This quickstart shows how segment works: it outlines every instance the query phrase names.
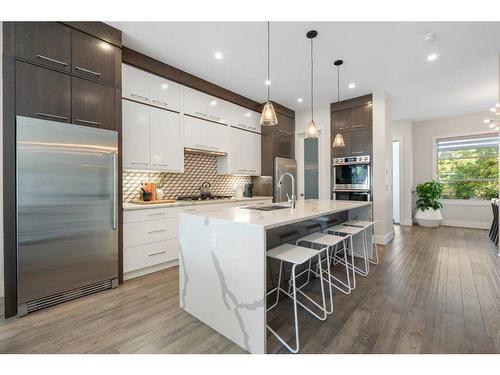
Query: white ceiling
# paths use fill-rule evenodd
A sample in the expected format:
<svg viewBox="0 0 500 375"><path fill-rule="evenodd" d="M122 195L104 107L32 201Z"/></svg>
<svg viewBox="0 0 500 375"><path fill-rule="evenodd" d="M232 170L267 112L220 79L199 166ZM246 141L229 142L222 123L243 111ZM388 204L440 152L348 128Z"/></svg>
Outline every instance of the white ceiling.
<svg viewBox="0 0 500 375"><path fill-rule="evenodd" d="M336 71L332 61L339 58L345 60L341 71L341 99L363 95L383 88L392 96L394 118L419 120L486 110L498 100L498 58L500 50L500 22L271 22L271 63L272 99L297 111L310 107L309 88L309 42L304 33L315 28L319 34L315 41L315 103L329 103L337 100ZM266 100L266 26L264 22L108 22L123 32L124 45L171 65L260 102ZM424 43L423 36L430 32L435 33L437 38L433 43ZM438 53L438 59L430 63L425 59L429 53ZM213 55L217 50L224 54L223 60L216 60ZM347 89L350 82L356 82L356 89ZM302 104L296 101L299 97L305 98Z"/></svg>

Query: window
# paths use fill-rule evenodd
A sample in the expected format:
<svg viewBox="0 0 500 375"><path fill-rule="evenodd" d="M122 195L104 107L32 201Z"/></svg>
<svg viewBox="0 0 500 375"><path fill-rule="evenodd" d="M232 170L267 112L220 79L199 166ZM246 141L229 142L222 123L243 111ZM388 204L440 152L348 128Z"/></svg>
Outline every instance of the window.
<svg viewBox="0 0 500 375"><path fill-rule="evenodd" d="M443 183L444 187L442 198L447 199L488 200L492 198L498 197L498 191L499 187L498 180L499 176L498 157L498 134L481 134L483 135L446 138L437 139L437 178L439 182Z"/></svg>

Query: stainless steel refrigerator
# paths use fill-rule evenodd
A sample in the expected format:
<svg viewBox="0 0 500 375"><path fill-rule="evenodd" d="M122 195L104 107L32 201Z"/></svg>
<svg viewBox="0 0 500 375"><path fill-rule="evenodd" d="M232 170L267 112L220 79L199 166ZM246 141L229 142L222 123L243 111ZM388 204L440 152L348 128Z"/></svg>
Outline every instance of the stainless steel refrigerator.
<svg viewBox="0 0 500 375"><path fill-rule="evenodd" d="M287 195L291 196L292 190L292 182L289 177L285 177L282 182L281 187L277 187L276 184L278 183L280 176L284 173L289 173L294 176L295 184L295 192L297 192L297 164L295 159L292 159L280 157L275 157L274 174L274 202L285 202L288 200Z"/></svg>
<svg viewBox="0 0 500 375"><path fill-rule="evenodd" d="M17 117L17 199L17 260L18 268L17 279L18 315L24 315L35 310L117 285L118 271L118 201L117 168L118 134L114 131L24 117Z"/></svg>

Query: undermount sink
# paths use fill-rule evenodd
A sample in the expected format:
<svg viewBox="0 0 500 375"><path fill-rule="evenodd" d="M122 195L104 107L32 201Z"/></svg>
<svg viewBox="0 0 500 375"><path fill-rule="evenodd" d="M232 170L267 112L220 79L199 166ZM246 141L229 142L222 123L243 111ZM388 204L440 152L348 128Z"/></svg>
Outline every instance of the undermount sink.
<svg viewBox="0 0 500 375"><path fill-rule="evenodd" d="M254 210L265 211L272 211L277 210L291 208L287 206L274 205L272 206L252 206L242 207L242 208Z"/></svg>

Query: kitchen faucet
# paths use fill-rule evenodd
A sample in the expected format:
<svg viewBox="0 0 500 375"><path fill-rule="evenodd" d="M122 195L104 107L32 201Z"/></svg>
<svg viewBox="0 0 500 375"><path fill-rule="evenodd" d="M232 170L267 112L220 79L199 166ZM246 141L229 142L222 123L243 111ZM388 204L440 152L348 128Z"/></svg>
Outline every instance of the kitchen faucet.
<svg viewBox="0 0 500 375"><path fill-rule="evenodd" d="M288 195L288 193L286 193L288 200L292 209L295 209L296 204L295 187L295 179L293 175L287 172L284 172L280 177L278 182L277 187L281 188L283 176L287 175L291 178L292 184L292 189L291 196Z"/></svg>

